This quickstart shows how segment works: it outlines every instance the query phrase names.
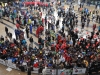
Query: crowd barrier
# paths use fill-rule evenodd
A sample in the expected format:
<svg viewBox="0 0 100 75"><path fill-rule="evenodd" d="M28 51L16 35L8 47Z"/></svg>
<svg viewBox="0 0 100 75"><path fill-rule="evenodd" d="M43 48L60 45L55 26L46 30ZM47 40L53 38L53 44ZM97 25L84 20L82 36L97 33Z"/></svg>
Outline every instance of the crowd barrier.
<svg viewBox="0 0 100 75"><path fill-rule="evenodd" d="M73 68L72 72L70 69L58 69L58 75L65 75L78 74L85 74L86 72L86 68ZM19 70L16 66L16 64L12 63L12 60L11 59L5 60L0 59L0 64L1 64L13 69ZM56 69L46 69L46 74L51 75L56 75ZM38 73L38 68L33 68L34 72L33 70L32 73Z"/></svg>

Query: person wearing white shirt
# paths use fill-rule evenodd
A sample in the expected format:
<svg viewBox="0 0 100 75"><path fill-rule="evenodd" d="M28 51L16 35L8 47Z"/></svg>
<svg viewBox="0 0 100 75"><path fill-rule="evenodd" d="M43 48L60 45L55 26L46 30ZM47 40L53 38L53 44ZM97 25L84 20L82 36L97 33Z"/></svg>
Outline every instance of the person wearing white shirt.
<svg viewBox="0 0 100 75"><path fill-rule="evenodd" d="M27 55L28 52L27 51L23 51L24 55Z"/></svg>
<svg viewBox="0 0 100 75"><path fill-rule="evenodd" d="M34 25L34 19L32 22L32 25Z"/></svg>
<svg viewBox="0 0 100 75"><path fill-rule="evenodd" d="M59 61L64 63L65 62L65 58L61 55L60 59L61 60Z"/></svg>

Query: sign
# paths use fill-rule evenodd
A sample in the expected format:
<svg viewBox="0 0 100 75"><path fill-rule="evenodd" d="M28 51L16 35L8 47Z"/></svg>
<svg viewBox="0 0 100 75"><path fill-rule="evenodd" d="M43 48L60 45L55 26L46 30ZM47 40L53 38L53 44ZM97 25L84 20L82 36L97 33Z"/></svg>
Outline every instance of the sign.
<svg viewBox="0 0 100 75"><path fill-rule="evenodd" d="M1 59L0 60L0 64L6 65L5 61Z"/></svg>
<svg viewBox="0 0 100 75"><path fill-rule="evenodd" d="M71 74L71 70L69 69L65 70L67 69L62 69L64 70L58 70L58 75L70 75Z"/></svg>
<svg viewBox="0 0 100 75"><path fill-rule="evenodd" d="M62 69L58 69L58 75L70 75L71 74L71 70L69 69L65 70L67 69L60 70ZM56 75L56 69L51 69L53 70L48 69L47 68L45 73L48 75L48 74L55 75ZM34 72L33 70L32 73L38 73L38 68L34 68Z"/></svg>
<svg viewBox="0 0 100 75"><path fill-rule="evenodd" d="M12 63L12 59L8 59L7 66L11 68L16 69L16 64Z"/></svg>
<svg viewBox="0 0 100 75"><path fill-rule="evenodd" d="M73 68L73 74L85 74L86 72L86 68Z"/></svg>
<svg viewBox="0 0 100 75"><path fill-rule="evenodd" d="M69 69L65 70L67 69L60 70L62 69L58 69L58 75L70 75L71 74L71 70ZM52 71L52 75L56 75L56 69L55 69L53 70Z"/></svg>

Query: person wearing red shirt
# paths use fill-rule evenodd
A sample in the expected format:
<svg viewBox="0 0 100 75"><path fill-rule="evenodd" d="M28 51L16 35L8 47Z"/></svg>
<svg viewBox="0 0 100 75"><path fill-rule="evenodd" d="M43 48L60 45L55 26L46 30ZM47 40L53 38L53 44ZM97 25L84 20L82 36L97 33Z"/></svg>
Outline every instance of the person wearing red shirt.
<svg viewBox="0 0 100 75"><path fill-rule="evenodd" d="M39 63L37 62L35 62L33 66L36 68L38 68Z"/></svg>
<svg viewBox="0 0 100 75"><path fill-rule="evenodd" d="M2 54L3 53L4 56L7 52L6 50L3 50Z"/></svg>
<svg viewBox="0 0 100 75"><path fill-rule="evenodd" d="M17 22L16 26L18 30L20 27L20 26Z"/></svg>
<svg viewBox="0 0 100 75"><path fill-rule="evenodd" d="M39 26L36 31L36 36L39 37L40 30L40 26Z"/></svg>
<svg viewBox="0 0 100 75"><path fill-rule="evenodd" d="M56 52L58 52L60 47L60 45L58 44L56 44Z"/></svg>
<svg viewBox="0 0 100 75"><path fill-rule="evenodd" d="M96 24L93 24L93 30L94 32L96 28Z"/></svg>

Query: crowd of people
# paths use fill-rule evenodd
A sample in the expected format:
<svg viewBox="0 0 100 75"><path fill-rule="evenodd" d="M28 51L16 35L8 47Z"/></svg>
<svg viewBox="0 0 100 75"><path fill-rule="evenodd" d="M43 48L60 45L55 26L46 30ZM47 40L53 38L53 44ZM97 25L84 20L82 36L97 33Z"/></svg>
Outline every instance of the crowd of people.
<svg viewBox="0 0 100 75"><path fill-rule="evenodd" d="M53 3L50 3L50 6L43 6L45 7L38 6L36 7L29 5L26 7L28 9L22 10L21 8L15 7L15 3L14 6L14 8L9 5L2 7L1 6L2 12L3 12L1 17L3 17L7 16L9 21L9 18L12 19L13 24L16 25L15 34L16 38L14 40L12 37L12 33L10 32L9 31L8 27L5 27L6 36L5 37L1 36L0 39L0 58L5 60L12 59L12 62L16 64L17 67L23 71L28 70L27 69L27 67L31 67L31 70L34 70L33 67L38 68L39 68L39 73L42 73L42 69L46 66L49 68L53 69L57 68L62 69L64 68L69 69L80 67L85 68L90 68L94 62L99 62L100 58L100 54L99 56L100 50L100 39L99 35L100 31L100 26L95 25L97 24L96 23L92 24L93 30L89 33L91 33L91 35L87 35L85 39L82 35L81 37L78 36L79 32L78 30L75 30L75 27L78 27L79 19L81 20L81 28L83 32L85 26L90 27L91 17L92 15L92 21L100 23L100 16L98 11L93 11L93 12L87 9L87 10L82 6L80 4L79 10L82 10L78 13L82 14L80 19L77 14L71 11L75 10L74 9L74 6L69 6L68 12L66 13L65 14L65 9L62 8L64 7L60 7L61 3L56 3L59 5L57 10L59 10L57 12L59 19L55 20L55 17L54 12L56 11L53 6ZM63 18L62 24L62 28L58 31L55 31L59 28L60 22L60 18ZM38 45L35 47L33 47L35 39L36 38L38 38ZM35 30L35 38L29 36L29 34L33 34L33 30ZM28 42L25 38L24 34L26 34L29 39L29 44L28 46ZM43 16L43 11L41 10L47 11L44 19L42 16ZM21 26L22 26L25 28L25 32L22 31ZM41 35L45 35L45 39L41 36ZM95 31L97 28L98 27L98 29L99 30ZM67 31L65 31L65 28L67 28ZM48 21L48 17L50 17L49 19ZM50 19L51 21L51 22L49 21ZM47 27L48 29L45 28ZM65 34L68 33L67 35ZM22 69L23 66L23 70Z"/></svg>

